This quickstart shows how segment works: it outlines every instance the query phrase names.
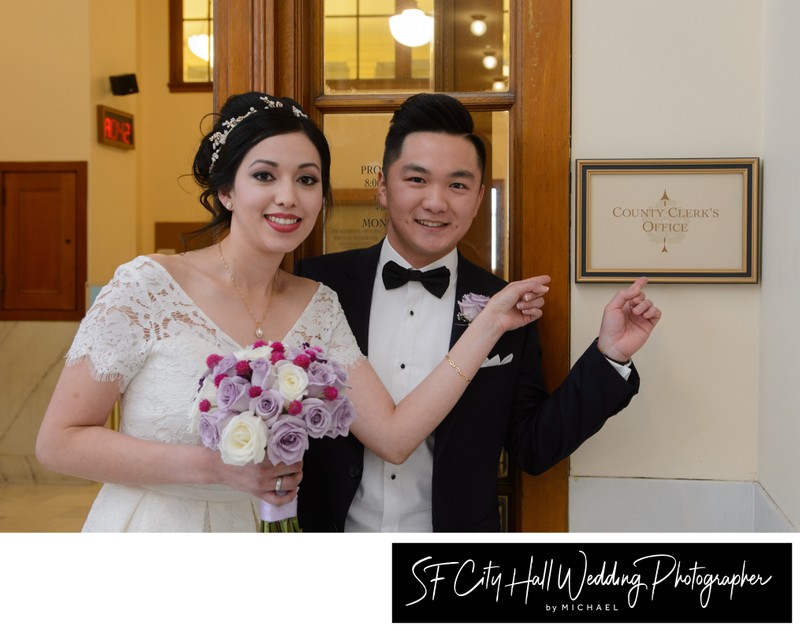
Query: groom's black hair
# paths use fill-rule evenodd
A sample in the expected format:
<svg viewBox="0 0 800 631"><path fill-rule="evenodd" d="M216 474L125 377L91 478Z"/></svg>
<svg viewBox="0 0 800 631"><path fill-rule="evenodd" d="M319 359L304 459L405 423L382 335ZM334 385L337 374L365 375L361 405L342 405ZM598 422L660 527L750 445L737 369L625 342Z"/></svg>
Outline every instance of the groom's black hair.
<svg viewBox="0 0 800 631"><path fill-rule="evenodd" d="M400 157L406 135L417 132L445 133L464 137L475 146L482 176L485 170L486 152L484 142L473 133L474 123L471 115L464 105L454 97L441 93L420 93L410 97L394 112L385 141L382 169L385 175L389 167Z"/></svg>

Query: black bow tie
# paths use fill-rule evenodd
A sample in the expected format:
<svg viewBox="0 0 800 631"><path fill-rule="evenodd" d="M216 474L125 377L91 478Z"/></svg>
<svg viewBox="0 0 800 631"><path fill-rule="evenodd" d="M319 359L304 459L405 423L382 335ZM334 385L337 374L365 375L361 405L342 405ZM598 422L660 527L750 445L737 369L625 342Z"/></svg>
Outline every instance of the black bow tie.
<svg viewBox="0 0 800 631"><path fill-rule="evenodd" d="M383 282L387 290L399 287L410 281L420 281L426 289L438 298L441 298L449 286L450 276L450 272L448 268L444 266L423 272L412 268L405 268L393 261L389 261L384 265L382 273Z"/></svg>

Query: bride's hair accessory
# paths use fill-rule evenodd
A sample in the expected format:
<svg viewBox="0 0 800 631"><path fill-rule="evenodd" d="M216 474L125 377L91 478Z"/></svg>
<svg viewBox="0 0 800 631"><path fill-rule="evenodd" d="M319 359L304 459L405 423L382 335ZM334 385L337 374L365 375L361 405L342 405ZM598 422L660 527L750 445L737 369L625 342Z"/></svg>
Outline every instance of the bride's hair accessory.
<svg viewBox="0 0 800 631"><path fill-rule="evenodd" d="M209 136L209 140L212 145L212 154L209 169L210 173L213 169L214 165L219 156L219 152L226 141L229 133L240 123L246 118L260 110L251 106L248 111L241 115L222 122L220 124L223 129L214 133ZM284 108L284 103L268 96L259 97L265 104L264 110L280 108ZM307 118L306 114L296 106L292 104L291 109L292 114L298 118Z"/></svg>

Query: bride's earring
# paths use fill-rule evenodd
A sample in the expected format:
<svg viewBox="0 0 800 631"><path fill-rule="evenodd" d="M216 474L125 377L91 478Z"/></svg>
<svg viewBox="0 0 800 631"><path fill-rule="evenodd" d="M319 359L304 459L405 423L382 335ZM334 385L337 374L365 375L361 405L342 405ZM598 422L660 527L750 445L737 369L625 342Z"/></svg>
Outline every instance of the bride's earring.
<svg viewBox="0 0 800 631"><path fill-rule="evenodd" d="M230 201L228 201L225 205L226 208L230 211L232 210L233 206L232 202Z"/></svg>

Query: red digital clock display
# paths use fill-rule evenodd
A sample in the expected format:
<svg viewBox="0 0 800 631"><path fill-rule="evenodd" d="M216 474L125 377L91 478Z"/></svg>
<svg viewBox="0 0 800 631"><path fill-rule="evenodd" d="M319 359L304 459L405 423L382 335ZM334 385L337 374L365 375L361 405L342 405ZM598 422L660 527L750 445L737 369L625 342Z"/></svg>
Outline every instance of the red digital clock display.
<svg viewBox="0 0 800 631"><path fill-rule="evenodd" d="M134 149L134 118L132 114L127 113L112 109L102 105L98 105L98 142L126 149Z"/></svg>

